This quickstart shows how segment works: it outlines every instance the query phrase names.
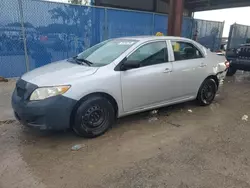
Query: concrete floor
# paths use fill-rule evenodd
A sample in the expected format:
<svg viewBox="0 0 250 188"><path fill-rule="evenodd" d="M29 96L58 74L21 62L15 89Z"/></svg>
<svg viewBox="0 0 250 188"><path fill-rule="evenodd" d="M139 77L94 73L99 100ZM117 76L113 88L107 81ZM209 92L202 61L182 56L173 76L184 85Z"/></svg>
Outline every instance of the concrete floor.
<svg viewBox="0 0 250 188"><path fill-rule="evenodd" d="M0 188L111 188L159 188L163 187L176 188L250 188L250 122L241 120L243 115L250 115L250 74L238 72L236 77L227 78L223 88L212 105L208 107L200 107L192 102L161 109L157 116L159 120L149 123L149 116L148 112L120 119L113 129L103 136L98 138L89 140L77 137L72 132L39 132L25 128L15 121L0 125ZM71 151L71 147L78 143L84 146L78 151Z"/></svg>
<svg viewBox="0 0 250 188"><path fill-rule="evenodd" d="M13 120L14 118L14 116L11 107L11 96L15 86L16 81L15 80L11 80L8 82L0 82L0 122L8 120Z"/></svg>

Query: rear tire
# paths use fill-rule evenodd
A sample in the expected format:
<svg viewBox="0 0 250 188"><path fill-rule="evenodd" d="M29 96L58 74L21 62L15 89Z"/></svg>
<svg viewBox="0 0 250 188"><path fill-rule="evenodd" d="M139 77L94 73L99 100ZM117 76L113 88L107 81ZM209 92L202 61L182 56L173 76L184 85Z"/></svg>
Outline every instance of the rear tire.
<svg viewBox="0 0 250 188"><path fill-rule="evenodd" d="M94 96L92 97L87 99L86 101L82 102L76 111L75 116L73 127L74 132L80 136L87 138L94 138L99 136L103 134L109 129L111 128L114 123L115 117L115 113L114 109L112 105L107 99L102 97L103 96Z"/></svg>
<svg viewBox="0 0 250 188"><path fill-rule="evenodd" d="M208 79L206 79L202 84L200 88L197 96L197 100L201 106L205 106L210 105L213 101L216 95L218 87L214 79L210 78Z"/></svg>
<svg viewBox="0 0 250 188"><path fill-rule="evenodd" d="M238 70L231 67L229 67L227 74L227 76L233 76L236 72Z"/></svg>

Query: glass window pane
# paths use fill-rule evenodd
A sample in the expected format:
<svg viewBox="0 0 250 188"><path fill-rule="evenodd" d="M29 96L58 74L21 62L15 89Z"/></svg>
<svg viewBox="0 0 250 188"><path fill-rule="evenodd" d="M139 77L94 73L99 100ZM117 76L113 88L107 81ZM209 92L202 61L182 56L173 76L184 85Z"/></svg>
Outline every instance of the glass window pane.
<svg viewBox="0 0 250 188"><path fill-rule="evenodd" d="M175 60L176 61L178 61L192 59L202 58L203 57L201 53L193 44L185 42L178 42L172 41L172 47L174 52Z"/></svg>
<svg viewBox="0 0 250 188"><path fill-rule="evenodd" d="M128 61L138 61L140 62L140 66L146 66L163 63L168 62L168 55L167 46L165 41L161 41L163 42L154 42L147 44L146 44L138 49L131 55L128 57Z"/></svg>
<svg viewBox="0 0 250 188"><path fill-rule="evenodd" d="M116 59L127 50L137 42L139 42L137 40L117 39L113 39L115 40L111 40L105 41L94 46L86 50L80 54L78 56L79 59L85 59L93 63L93 66L103 66L108 64L112 62Z"/></svg>

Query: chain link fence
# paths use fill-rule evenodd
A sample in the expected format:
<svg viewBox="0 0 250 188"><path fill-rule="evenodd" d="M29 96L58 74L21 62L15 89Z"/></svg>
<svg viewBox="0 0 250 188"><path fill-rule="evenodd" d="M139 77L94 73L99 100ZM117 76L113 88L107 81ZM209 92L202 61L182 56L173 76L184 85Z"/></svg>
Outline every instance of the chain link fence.
<svg viewBox="0 0 250 188"><path fill-rule="evenodd" d="M67 58L75 55L87 48L101 41L111 38L126 36L147 35L154 35L159 32L167 35L168 16L164 14L109 8L94 7L52 2L37 0L11 0L7 1L0 1L0 75L6 77L19 77L24 73L33 69L55 61ZM219 40L217 38L222 34L223 24L220 22L198 21L187 17L183 17L182 37L193 38L194 31L198 30L198 41L207 47L213 48L217 48ZM206 33L203 31L204 27L207 27ZM197 29L193 29L196 25Z"/></svg>
<svg viewBox="0 0 250 188"><path fill-rule="evenodd" d="M18 1L1 1L0 4L0 76L9 77L14 77L19 76L26 72L27 68L25 64L24 40L22 32L22 27L21 23L22 23L20 15L20 5Z"/></svg>

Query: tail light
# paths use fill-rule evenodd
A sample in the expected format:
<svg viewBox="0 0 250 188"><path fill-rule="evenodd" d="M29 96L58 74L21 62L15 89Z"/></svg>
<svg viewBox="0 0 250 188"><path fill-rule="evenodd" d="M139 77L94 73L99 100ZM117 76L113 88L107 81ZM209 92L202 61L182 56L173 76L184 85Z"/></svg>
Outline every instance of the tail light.
<svg viewBox="0 0 250 188"><path fill-rule="evenodd" d="M229 68L230 64L230 62L229 61L225 61L226 68Z"/></svg>

